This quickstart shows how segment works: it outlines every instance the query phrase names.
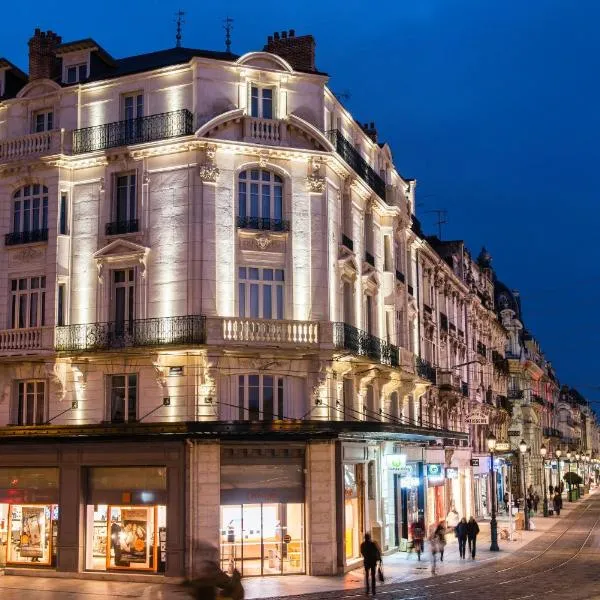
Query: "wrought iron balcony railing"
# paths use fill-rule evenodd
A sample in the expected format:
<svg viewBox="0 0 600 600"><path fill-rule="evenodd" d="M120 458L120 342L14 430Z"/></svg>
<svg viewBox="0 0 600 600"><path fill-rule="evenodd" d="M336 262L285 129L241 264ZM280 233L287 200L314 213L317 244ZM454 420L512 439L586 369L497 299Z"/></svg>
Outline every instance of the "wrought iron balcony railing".
<svg viewBox="0 0 600 600"><path fill-rule="evenodd" d="M371 188L379 197L387 203L386 194L386 185L384 180L378 175L361 155L347 139L343 136L339 130L334 129L327 132L330 140L336 148L337 152L344 160Z"/></svg>
<svg viewBox="0 0 600 600"><path fill-rule="evenodd" d="M277 232L284 232L289 231L289 221L287 220L257 217L237 216L237 227L241 229L266 230Z"/></svg>
<svg viewBox="0 0 600 600"><path fill-rule="evenodd" d="M344 246L351 251L353 251L354 250L353 245L353 240L346 235L342 233L342 245Z"/></svg>
<svg viewBox="0 0 600 600"><path fill-rule="evenodd" d="M524 397L524 391L520 389L517 389L509 388L507 392L507 395L509 399L523 399Z"/></svg>
<svg viewBox="0 0 600 600"><path fill-rule="evenodd" d="M78 154L111 148L185 136L193 134L193 115L188 109L180 110L115 122L80 129L73 131L73 153Z"/></svg>
<svg viewBox="0 0 600 600"><path fill-rule="evenodd" d="M139 231L139 219L132 219L125 221L117 221L106 223L105 227L105 231L106 235L120 235L130 233L134 233Z"/></svg>
<svg viewBox="0 0 600 600"><path fill-rule="evenodd" d="M532 402L536 403L542 406L546 405L545 404L544 398L536 394L532 394L531 398Z"/></svg>
<svg viewBox="0 0 600 600"><path fill-rule="evenodd" d="M143 319L121 322L107 322L71 325L56 328L55 347L56 351L65 351L69 352L106 350L127 347L172 345L183 344L204 344L206 339L206 332L205 317L200 315L189 315L187 316Z"/></svg>
<svg viewBox="0 0 600 600"><path fill-rule="evenodd" d="M13 232L5 234L5 245L7 246L48 241L48 228L38 229L29 231Z"/></svg>
<svg viewBox="0 0 600 600"><path fill-rule="evenodd" d="M365 356L386 365L397 367L399 366L399 352L397 347L379 338L348 324L339 322L334 324L334 345L339 348L343 348L359 356Z"/></svg>
<svg viewBox="0 0 600 600"><path fill-rule="evenodd" d="M373 255L367 251L365 253L365 261L370 265L374 267L375 265L375 259Z"/></svg>
<svg viewBox="0 0 600 600"><path fill-rule="evenodd" d="M416 364L417 374L422 378L428 380L435 385L436 383L436 370L426 359L416 356Z"/></svg>
<svg viewBox="0 0 600 600"><path fill-rule="evenodd" d="M544 437L552 437L559 438L561 437L561 433L559 429L546 427L543 429L543 433Z"/></svg>
<svg viewBox="0 0 600 600"><path fill-rule="evenodd" d="M396 280L397 280L403 283L405 282L405 277L403 273L401 271L397 270L396 271Z"/></svg>

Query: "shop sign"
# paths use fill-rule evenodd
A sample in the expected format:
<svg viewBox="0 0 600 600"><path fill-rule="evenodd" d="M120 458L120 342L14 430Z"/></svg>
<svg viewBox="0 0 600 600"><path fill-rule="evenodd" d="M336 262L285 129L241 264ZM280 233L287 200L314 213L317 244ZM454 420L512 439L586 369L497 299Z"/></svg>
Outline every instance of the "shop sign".
<svg viewBox="0 0 600 600"><path fill-rule="evenodd" d="M477 407L466 417L465 422L471 425L487 425L489 422L489 415L481 409L482 408Z"/></svg>
<svg viewBox="0 0 600 600"><path fill-rule="evenodd" d="M510 443L508 442L496 442L496 445L495 450L500 452L505 451L509 451L510 449Z"/></svg>
<svg viewBox="0 0 600 600"><path fill-rule="evenodd" d="M292 540L292 538L290 534L285 534L283 538L283 542L287 544L289 544Z"/></svg>
<svg viewBox="0 0 600 600"><path fill-rule="evenodd" d="M518 430L508 430L508 436L511 437L519 437L521 436L521 432Z"/></svg>
<svg viewBox="0 0 600 600"><path fill-rule="evenodd" d="M400 487L403 488L414 488L419 487L420 483L420 479L417 477L410 476L408 477L402 477L400 480Z"/></svg>
<svg viewBox="0 0 600 600"><path fill-rule="evenodd" d="M479 465L479 459L477 458L472 458L474 459L470 459L470 466L473 467L478 467Z"/></svg>
<svg viewBox="0 0 600 600"><path fill-rule="evenodd" d="M173 366L169 368L169 375L172 376L179 376L183 375L184 371L184 367L182 366Z"/></svg>
<svg viewBox="0 0 600 600"><path fill-rule="evenodd" d="M446 470L446 478L449 479L458 479L459 472L458 468L452 467L447 467Z"/></svg>
<svg viewBox="0 0 600 600"><path fill-rule="evenodd" d="M392 473L409 474L412 472L412 467L407 467L409 468L408 472L405 472L407 468L406 461L408 457L404 454L393 454L391 455L387 455L387 467Z"/></svg>
<svg viewBox="0 0 600 600"><path fill-rule="evenodd" d="M443 465L439 464L427 464L427 473L428 481L432 483L439 482L444 480L444 470Z"/></svg>

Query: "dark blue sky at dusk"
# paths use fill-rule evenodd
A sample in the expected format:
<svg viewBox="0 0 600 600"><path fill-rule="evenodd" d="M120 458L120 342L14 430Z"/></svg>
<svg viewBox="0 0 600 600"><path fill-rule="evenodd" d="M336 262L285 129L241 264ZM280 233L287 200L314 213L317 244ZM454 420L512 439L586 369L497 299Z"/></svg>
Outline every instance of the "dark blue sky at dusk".
<svg viewBox="0 0 600 600"><path fill-rule="evenodd" d="M27 42L35 27L55 30L66 41L92 37L116 58L174 46L174 13L178 7L186 11L183 46L208 49L224 49L223 17L234 17L233 52L260 51L272 32L294 28L297 35L312 33L317 41L317 68L330 74L333 92L349 91L351 96L345 103L359 122L376 121L380 139L390 143L399 172L417 179L417 211L427 233L436 233L434 209L448 210L448 223L443 230L443 239L464 239L475 257L483 244L489 251L500 279L521 293L526 327L536 336L562 383L573 385L600 408L600 388L596 352L600 339L599 319L600 281L597 223L600 216L597 189L600 123L600 3L596 0L388 0L378 2L302 0L247 2L114 2L83 3L65 0L59 4L35 1L3 3L0 54L27 71Z"/></svg>

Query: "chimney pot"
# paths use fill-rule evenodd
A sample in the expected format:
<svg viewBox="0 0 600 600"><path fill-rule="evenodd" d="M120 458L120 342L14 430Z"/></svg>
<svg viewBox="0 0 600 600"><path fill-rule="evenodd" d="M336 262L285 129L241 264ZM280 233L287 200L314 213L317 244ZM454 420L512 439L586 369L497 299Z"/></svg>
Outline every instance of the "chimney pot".
<svg viewBox="0 0 600 600"><path fill-rule="evenodd" d="M295 31L294 29L290 29L289 32L289 37L294 37L295 35Z"/></svg>
<svg viewBox="0 0 600 600"><path fill-rule="evenodd" d="M274 35L274 40L279 40L279 36L280 37L278 32L275 32Z"/></svg>
<svg viewBox="0 0 600 600"><path fill-rule="evenodd" d="M60 74L60 60L56 55L56 50L62 41L60 36L50 30L44 32L36 28L33 36L29 41L29 81L45 78L52 79L57 78Z"/></svg>
<svg viewBox="0 0 600 600"><path fill-rule="evenodd" d="M286 31L282 31L281 34L281 38L283 39L287 39L287 33Z"/></svg>
<svg viewBox="0 0 600 600"><path fill-rule="evenodd" d="M371 122L370 124L370 128L373 129L375 128L374 122Z"/></svg>
<svg viewBox="0 0 600 600"><path fill-rule="evenodd" d="M268 37L268 44L271 44L273 41L273 36L271 35L269 36Z"/></svg>

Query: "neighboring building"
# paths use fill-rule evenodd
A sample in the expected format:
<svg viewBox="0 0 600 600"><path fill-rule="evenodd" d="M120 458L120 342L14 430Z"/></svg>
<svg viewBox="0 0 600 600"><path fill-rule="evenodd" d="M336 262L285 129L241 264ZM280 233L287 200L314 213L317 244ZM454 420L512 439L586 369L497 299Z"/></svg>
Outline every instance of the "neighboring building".
<svg viewBox="0 0 600 600"><path fill-rule="evenodd" d="M414 353L419 347L411 288L417 279L407 246L414 212L414 182L398 175L388 145L378 143L373 125L360 126L327 87L327 76L315 69L314 38L287 32L270 37L264 51L242 55L178 48L116 60L91 38L64 44L55 33L36 31L30 42L29 79L7 61L0 61L0 190L5 244L0 269L0 355L0 444L0 561L11 567L49 566L65 572L129 571L186 575L215 548L225 569L236 565L244 575L301 573L336 574L358 563L360 536L369 529L387 551L403 547L409 524L426 508L428 483L445 480L445 453L430 454L428 443L457 448L467 443L457 410L433 414L421 399L431 381L417 372ZM26 534L35 526L35 542Z"/></svg>

